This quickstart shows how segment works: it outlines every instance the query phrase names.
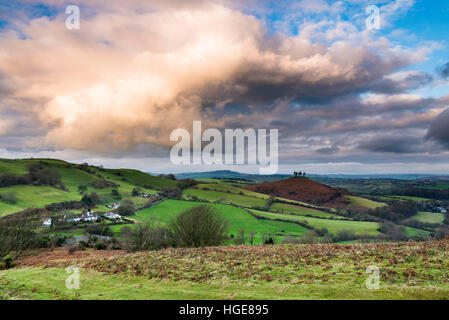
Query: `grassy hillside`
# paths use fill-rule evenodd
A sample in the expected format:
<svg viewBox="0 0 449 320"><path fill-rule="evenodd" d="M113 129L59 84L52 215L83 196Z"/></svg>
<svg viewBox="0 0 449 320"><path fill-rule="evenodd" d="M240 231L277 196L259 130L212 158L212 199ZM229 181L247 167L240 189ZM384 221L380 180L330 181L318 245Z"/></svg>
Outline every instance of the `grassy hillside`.
<svg viewBox="0 0 449 320"><path fill-rule="evenodd" d="M256 207L263 208L267 204L267 199L256 198L238 194L230 193L216 191L193 189L187 189L183 191L182 198L185 199L192 199L192 195L198 197L198 199L213 202L218 202L237 205L247 207L258 208Z"/></svg>
<svg viewBox="0 0 449 320"><path fill-rule="evenodd" d="M172 249L132 254L122 252L84 251L68 254L66 248L24 258L16 268L0 272L0 299L199 299L446 299L449 295L448 275L449 265L449 243L445 241L422 243L404 243L292 245L219 247L192 249ZM80 290L68 290L65 285L67 276L64 268L75 261L82 269ZM380 270L380 287L377 291L366 288L367 266L377 265Z"/></svg>
<svg viewBox="0 0 449 320"><path fill-rule="evenodd" d="M294 205L279 202L275 202L270 206L269 211L283 213L293 214L307 216L313 216L321 218L345 219L337 215L326 212L311 208Z"/></svg>
<svg viewBox="0 0 449 320"><path fill-rule="evenodd" d="M439 224L443 223L445 216L445 215L441 213L427 212L417 212L419 213L411 218L413 219L421 222L428 223L439 223Z"/></svg>
<svg viewBox="0 0 449 320"><path fill-rule="evenodd" d="M340 231L347 230L351 230L356 234L360 234L379 235L380 233L378 230L379 224L374 222L352 221L340 220L324 219L287 214L282 214L263 211L257 210L249 210L256 214L273 220L277 219L294 221L301 222L307 222L307 224L313 227L318 229L325 228L331 233L335 234Z"/></svg>
<svg viewBox="0 0 449 320"><path fill-rule="evenodd" d="M178 182L163 178L151 176L145 173L136 170L124 169L107 169L91 166L81 166L63 161L51 159L24 159L18 160L0 159L0 174L4 174L23 175L28 173L27 166L33 163L44 163L44 167L54 169L58 171L67 190L60 189L50 186L24 185L18 185L0 188L0 194L13 193L17 199L16 203L7 203L0 200L0 217L29 208L39 208L52 203L75 200L79 200L83 197L78 192L78 186L87 186L87 193L94 192L105 197L106 201L111 194L112 187L102 189L96 188L90 185L93 181L104 179L115 183L119 185L117 189L122 196L129 196L131 192L137 185L148 193L156 193L157 190L165 186L175 186Z"/></svg>
<svg viewBox="0 0 449 320"><path fill-rule="evenodd" d="M376 209L374 208L385 206L385 204L384 203L378 202L363 198L355 196L347 196L348 199L350 199L350 205L356 207L362 207L370 209Z"/></svg>
<svg viewBox="0 0 449 320"><path fill-rule="evenodd" d="M300 236L305 233L307 229L297 224L292 223L264 220L259 220L244 210L233 206L221 204L205 204L213 206L229 224L230 228L229 233L236 235L240 229L245 229L246 232L254 231L257 232L256 243L260 243L263 232L266 234L271 233L277 235L277 241L280 242L285 235L289 235ZM153 207L140 211L130 218L140 221L144 221L150 218L157 220L163 223L167 223L174 217L184 210L192 207L198 205L198 203L190 201L173 200L169 199L162 202Z"/></svg>

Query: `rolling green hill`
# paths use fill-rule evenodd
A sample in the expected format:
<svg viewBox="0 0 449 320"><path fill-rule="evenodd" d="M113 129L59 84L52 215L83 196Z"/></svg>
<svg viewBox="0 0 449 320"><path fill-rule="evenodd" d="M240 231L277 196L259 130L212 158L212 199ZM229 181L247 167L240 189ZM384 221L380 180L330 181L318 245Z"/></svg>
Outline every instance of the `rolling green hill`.
<svg viewBox="0 0 449 320"><path fill-rule="evenodd" d="M374 222L352 221L339 220L329 219L324 219L312 217L308 217L288 214L282 214L256 210L249 210L257 215L264 217L268 219L275 220L277 219L304 223L304 222L313 227L319 229L326 228L330 233L335 234L340 231L352 231L356 234L360 234L379 235L380 233L378 230L379 224Z"/></svg>
<svg viewBox="0 0 449 320"><path fill-rule="evenodd" d="M117 191L124 196L129 196L132 190L137 186L149 193L156 193L157 190L165 186L175 186L178 182L160 177L151 176L138 170L124 169L104 169L100 167L92 166L85 166L74 164L59 160L49 159L24 159L18 160L0 159L0 174L23 175L28 173L27 166L34 163L40 163L46 168L55 169L61 177L61 179L66 188L65 190L47 185L17 185L5 187L0 187L0 195L13 193L16 199L15 203L8 203L4 201L0 201L0 216L11 214L29 208L40 208L51 203L75 200L79 200L83 197L78 191L79 186L87 186L87 193L94 191L105 199L106 203L112 201L112 198L108 200L111 194L112 187L102 188L96 188L89 184L97 180L105 180L118 184Z"/></svg>
<svg viewBox="0 0 449 320"><path fill-rule="evenodd" d="M285 235L290 235L299 236L307 232L307 229L300 225L287 222L265 220L261 220L256 218L241 208L223 204L206 204L214 207L229 224L230 229L228 233L236 235L241 228L248 232L253 231L257 232L255 239L256 243L260 243L262 234L275 234L279 243ZM184 210L199 204L195 202L169 199L160 203L153 207L137 212L136 215L129 217L138 221L144 221L151 218L166 224L174 217Z"/></svg>

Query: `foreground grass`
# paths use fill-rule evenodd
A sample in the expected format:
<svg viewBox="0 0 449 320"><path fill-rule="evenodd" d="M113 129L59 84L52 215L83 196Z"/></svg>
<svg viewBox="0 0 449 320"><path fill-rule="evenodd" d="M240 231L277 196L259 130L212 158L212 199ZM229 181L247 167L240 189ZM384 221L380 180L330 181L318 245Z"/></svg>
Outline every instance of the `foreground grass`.
<svg viewBox="0 0 449 320"><path fill-rule="evenodd" d="M436 287L424 286L386 285L377 290L369 290L361 283L345 283L335 284L331 283L303 284L286 284L275 282L256 283L249 281L243 281L228 283L224 281L212 281L208 283L196 283L188 281L174 281L115 275L111 275L89 270L80 270L80 290L70 290L65 287L65 282L68 275L63 268L26 268L12 270L5 272L0 272L0 299L45 300L133 300L146 299L159 300L163 299L186 300L192 299L197 300L212 299L216 300L261 299L448 299L449 291L449 286Z"/></svg>
<svg viewBox="0 0 449 320"><path fill-rule="evenodd" d="M73 255L64 254L63 249L44 254L39 258L32 258L20 267L0 272L0 298L7 299L449 299L449 241L417 243L336 244L217 247L194 249L170 249L132 254L98 252L78 252ZM65 286L66 277L65 267L76 263L81 269L80 290L68 290ZM366 268L374 265L380 269L380 290L367 290L365 283L368 276Z"/></svg>

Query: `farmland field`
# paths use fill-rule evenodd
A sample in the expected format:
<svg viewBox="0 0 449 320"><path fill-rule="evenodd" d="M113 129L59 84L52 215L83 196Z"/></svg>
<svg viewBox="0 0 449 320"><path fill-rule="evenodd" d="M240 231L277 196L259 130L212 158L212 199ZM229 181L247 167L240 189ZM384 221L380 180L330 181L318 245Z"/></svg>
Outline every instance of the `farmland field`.
<svg viewBox="0 0 449 320"><path fill-rule="evenodd" d="M421 222L428 223L439 223L439 224L443 223L445 217L444 214L440 213L428 212L417 212L419 213L411 218L413 219Z"/></svg>
<svg viewBox="0 0 449 320"><path fill-rule="evenodd" d="M270 206L269 210L274 212L287 213L295 214L300 215L308 215L317 217L322 218L326 218L343 219L345 219L337 215L322 211L316 209L298 206L293 205L284 203L275 202Z"/></svg>
<svg viewBox="0 0 449 320"><path fill-rule="evenodd" d="M278 235L277 241L281 241L282 237L288 234L290 235L299 236L305 233L307 229L297 224L285 222L264 220L260 220L254 217L243 209L228 205L220 204L213 204L205 203L205 205L213 206L217 211L229 224L230 228L229 233L235 235L240 229L244 229L246 232L253 231L257 232L256 239L256 244L260 242L262 233L267 233ZM140 221L144 221L150 219L154 219L163 223L167 223L174 217L184 210L199 204L197 202L176 200L166 200L153 207L142 210L130 218Z"/></svg>
<svg viewBox="0 0 449 320"><path fill-rule="evenodd" d="M362 234L377 235L381 233L378 230L379 226L378 223L373 222L351 221L338 220L328 219L322 219L318 218L294 215L285 214L281 214L251 209L250 211L258 215L265 217L269 219L278 219L294 221L301 222L307 222L307 224L315 228L325 228L331 233L336 233L339 231L350 230L357 234Z"/></svg>
<svg viewBox="0 0 449 320"><path fill-rule="evenodd" d="M196 196L199 200L203 200L213 202L218 202L230 204L235 204L240 206L252 208L259 207L264 207L268 201L266 199L256 198L238 194L206 190L190 189L183 190L182 199L192 199L192 196Z"/></svg>
<svg viewBox="0 0 449 320"><path fill-rule="evenodd" d="M384 206L386 204L378 202L363 198L354 196L348 196L351 202L350 203L352 206L369 208L370 209L375 209L375 208Z"/></svg>

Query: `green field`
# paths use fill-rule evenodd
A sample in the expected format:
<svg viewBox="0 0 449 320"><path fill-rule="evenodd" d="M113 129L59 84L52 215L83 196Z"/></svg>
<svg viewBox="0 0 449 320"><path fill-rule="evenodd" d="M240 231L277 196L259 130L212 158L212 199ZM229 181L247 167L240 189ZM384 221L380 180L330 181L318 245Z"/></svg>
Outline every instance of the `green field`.
<svg viewBox="0 0 449 320"><path fill-rule="evenodd" d="M213 206L229 224L230 229L228 233L236 235L240 229L245 229L246 232L253 231L257 232L256 242L260 242L262 234L274 234L278 236L277 240L279 241L286 235L300 236L305 233L307 229L297 224L293 223L264 220L259 220L244 210L233 206L221 204L214 204L204 203L207 205ZM145 221L151 218L152 219L165 223L169 222L172 218L177 216L182 211L199 204L198 202L175 200L169 199L162 202L153 207L139 211L136 215L129 217L138 221Z"/></svg>
<svg viewBox="0 0 449 320"><path fill-rule="evenodd" d="M91 299L98 300L125 299L354 299L448 299L449 295L449 242L355 244L343 244L252 246L218 247L191 249L170 249L132 254L114 253L103 256L95 251L76 253L75 257L86 257L78 262L80 269L80 290L70 290L66 288L67 273L64 268L73 263L74 255L48 252L43 253L46 259L37 259L31 266L0 271L0 299ZM367 266L377 265L380 270L380 286L377 291L366 288Z"/></svg>
<svg viewBox="0 0 449 320"><path fill-rule="evenodd" d="M305 215L314 216L320 218L325 218L344 219L344 218L337 215L322 211L315 209L288 204L284 203L275 202L270 206L269 211L282 213L286 213L300 215Z"/></svg>
<svg viewBox="0 0 449 320"><path fill-rule="evenodd" d="M421 222L428 223L436 223L440 224L443 223L445 216L445 215L441 213L425 212L417 212L419 213L411 218L413 219Z"/></svg>
<svg viewBox="0 0 449 320"><path fill-rule="evenodd" d="M218 202L222 203L239 205L239 206L251 208L262 208L266 206L267 200L259 198L251 197L238 194L214 191L193 189L187 189L183 191L182 196L183 199L192 199L192 196L196 196L200 200L212 202Z"/></svg>
<svg viewBox="0 0 449 320"><path fill-rule="evenodd" d="M346 197L350 199L350 204L351 206L360 207L364 207L370 209L376 209L374 208L385 206L386 204L359 197L353 196L348 196Z"/></svg>
<svg viewBox="0 0 449 320"><path fill-rule="evenodd" d="M351 221L340 220L324 219L309 217L295 215L281 214L251 209L250 211L258 215L265 217L269 219L278 219L294 221L301 222L307 222L307 224L315 228L321 229L322 228L326 228L330 233L335 234L339 231L350 230L357 234L379 235L380 233L378 230L380 224L373 222Z"/></svg>
<svg viewBox="0 0 449 320"><path fill-rule="evenodd" d="M241 188L225 184L219 184L209 183L207 184L199 184L195 186L195 189L209 190L221 192L226 192L243 195L253 197L264 199L268 199L270 197L267 195L255 192Z"/></svg>
<svg viewBox="0 0 449 320"><path fill-rule="evenodd" d="M13 192L17 199L17 203L11 204L0 201L0 216L11 214L29 208L40 208L52 203L59 202L77 200L81 200L82 196L78 192L78 187L82 185L87 187L87 193L95 192L101 196L106 203L112 202L111 189L110 187L102 189L95 188L89 184L95 180L106 179L120 185L117 189L122 196L126 198L131 196L131 191L137 186L141 187L144 191L150 194L157 193L157 190L165 186L175 186L178 182L171 180L153 176L147 174L136 170L124 169L103 169L91 166L87 168L92 172L87 172L78 168L76 164L68 163L64 161L49 159L32 159L16 160L0 159L0 173L19 174L27 174L27 164L43 161L52 168L58 171L67 190L62 190L54 187L48 186L20 185L0 188L0 194ZM134 198L133 200L138 206L145 202L145 198ZM157 189L145 188L143 186L151 187Z"/></svg>

